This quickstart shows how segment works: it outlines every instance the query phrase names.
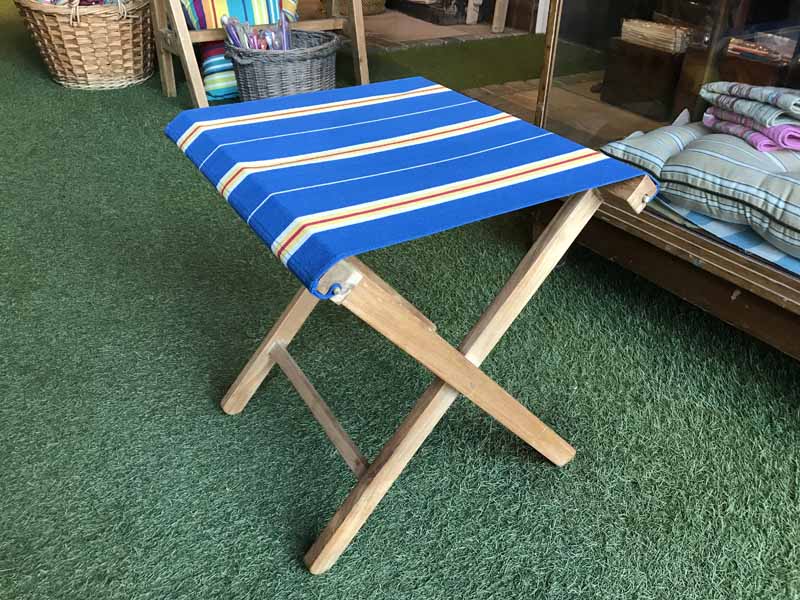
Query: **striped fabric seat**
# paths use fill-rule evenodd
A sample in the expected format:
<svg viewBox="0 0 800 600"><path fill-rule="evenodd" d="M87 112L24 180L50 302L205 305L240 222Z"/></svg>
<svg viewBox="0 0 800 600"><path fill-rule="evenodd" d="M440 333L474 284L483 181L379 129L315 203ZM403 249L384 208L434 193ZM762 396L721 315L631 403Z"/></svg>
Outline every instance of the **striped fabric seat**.
<svg viewBox="0 0 800 600"><path fill-rule="evenodd" d="M586 148L420 77L401 80L260 101L185 111L166 127L166 132L284 264L319 298L330 297L317 291L318 280L338 260L579 192L643 175L641 170Z"/></svg>

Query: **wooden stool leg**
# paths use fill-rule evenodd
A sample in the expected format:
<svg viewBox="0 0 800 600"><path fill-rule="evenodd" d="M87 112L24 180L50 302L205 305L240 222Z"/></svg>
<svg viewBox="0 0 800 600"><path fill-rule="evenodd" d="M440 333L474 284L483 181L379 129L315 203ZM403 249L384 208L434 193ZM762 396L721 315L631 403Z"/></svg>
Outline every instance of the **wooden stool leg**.
<svg viewBox="0 0 800 600"><path fill-rule="evenodd" d="M416 453L458 396L458 392L440 380L433 383L418 401L396 432L367 469L305 556L305 562L312 574L322 574L332 567L364 524L411 459Z"/></svg>
<svg viewBox="0 0 800 600"><path fill-rule="evenodd" d="M364 24L363 9L361 0L350 0L350 14L347 27L351 43L355 75L358 84L366 84L370 83L368 65L367 48Z"/></svg>
<svg viewBox="0 0 800 600"><path fill-rule="evenodd" d="M160 76L163 94L168 97L175 97L177 94L175 76L172 53L165 45L163 40L166 33L168 23L167 18L166 9L164 5L165 0L154 0L151 2L153 23L155 31L155 39Z"/></svg>
<svg viewBox="0 0 800 600"><path fill-rule="evenodd" d="M477 405L555 464L561 466L570 461L575 453L574 449L508 393L438 334L423 326L420 321L395 300L395 296L384 289L385 284L366 277L353 287L340 303L365 322Z"/></svg>
<svg viewBox="0 0 800 600"><path fill-rule="evenodd" d="M440 379L431 384L397 431L359 481L305 556L305 562L313 574L323 573L332 567L364 524L388 490L457 397L459 392ZM462 343L461 350L468 359L476 365L481 364L535 293L600 205L599 195L590 191L567 201L521 262L504 287Z"/></svg>
<svg viewBox="0 0 800 600"><path fill-rule="evenodd" d="M300 329L319 301L303 287L294 297L279 319L264 339L221 401L221 409L228 414L236 414L242 411L275 364L275 360L270 354L276 344L288 345Z"/></svg>

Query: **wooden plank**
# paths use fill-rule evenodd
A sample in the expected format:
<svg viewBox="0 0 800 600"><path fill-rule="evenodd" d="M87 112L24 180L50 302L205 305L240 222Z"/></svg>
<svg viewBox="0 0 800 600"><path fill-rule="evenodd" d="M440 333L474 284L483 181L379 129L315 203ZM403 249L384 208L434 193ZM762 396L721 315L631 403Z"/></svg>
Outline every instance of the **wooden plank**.
<svg viewBox="0 0 800 600"><path fill-rule="evenodd" d="M461 349L467 358L476 364L481 364L500 340L511 325L564 255L582 229L586 225L602 203L602 198L592 190L566 201L542 234L537 239L498 295L483 314L478 322L462 342Z"/></svg>
<svg viewBox="0 0 800 600"><path fill-rule="evenodd" d="M468 25L472 25L477 24L479 16L480 8L482 4L482 0L468 0L467 4L466 13L465 23Z"/></svg>
<svg viewBox="0 0 800 600"><path fill-rule="evenodd" d="M386 291L383 285L374 281L372 277L365 276L341 301L342 305L411 356L436 375L465 396L534 448L550 461L559 466L566 464L574 457L574 449L494 381L479 369L460 352L437 334L427 329Z"/></svg>
<svg viewBox="0 0 800 600"><path fill-rule="evenodd" d="M351 264L360 272L367 276L372 277L378 284L383 286L385 292L391 295L396 302L401 305L421 323L423 327L431 331L437 331L436 325L411 303L398 293L389 285L384 282L377 274L359 259L353 257L347 260Z"/></svg>
<svg viewBox="0 0 800 600"><path fill-rule="evenodd" d="M760 340L795 359L800 361L800 315L712 273L704 269L699 261L690 262L663 248L602 220L596 218L591 221L578 238L578 243L646 279L738 329ZM544 206L539 217L544 221L548 220L552 209Z"/></svg>
<svg viewBox="0 0 800 600"><path fill-rule="evenodd" d="M538 0L535 16L535 23L532 31L537 34L546 34L548 21L550 5L547 0Z"/></svg>
<svg viewBox="0 0 800 600"><path fill-rule="evenodd" d="M494 9L491 30L494 33L500 33L504 32L508 9L508 0L495 0L495 4Z"/></svg>
<svg viewBox="0 0 800 600"><path fill-rule="evenodd" d="M433 382L423 394L397 431L384 447L332 518L305 556L305 561L312 573L318 574L329 570L347 547L394 482L458 396L457 390L440 379ZM460 346L461 351L468 360L479 366L564 254L601 203L600 196L591 192L569 199L546 228L545 232L527 254L496 298Z"/></svg>
<svg viewBox="0 0 800 600"><path fill-rule="evenodd" d="M229 389L221 402L221 409L228 414L237 414L242 411L275 364L271 351L276 344L288 345L300 329L318 303L318 299L310 293L304 287L299 290L281 316L269 332Z"/></svg>
<svg viewBox="0 0 800 600"><path fill-rule="evenodd" d="M611 206L604 206L598 213L598 217L669 252L686 260L706 271L723 278L792 312L800 315L800 280L783 271L701 234L651 214L636 216L627 215Z"/></svg>
<svg viewBox="0 0 800 600"><path fill-rule="evenodd" d="M175 75L172 54L176 53L176 49L171 40L165 38L168 22L164 0L154 0L151 4L154 34L154 38L159 66L159 72L163 94L168 97L175 97L177 93Z"/></svg>
<svg viewBox="0 0 800 600"><path fill-rule="evenodd" d="M440 380L436 380L423 394L395 433L368 468L306 554L304 560L312 574L323 574L332 567L350 543L396 480L458 396L458 392Z"/></svg>
<svg viewBox="0 0 800 600"><path fill-rule="evenodd" d="M538 93L536 103L534 123L542 128L546 126L550 92L555 69L556 58L561 16L563 8L563 0L550 0L548 11L547 29L545 39L544 60L540 76ZM542 3L548 0L538 0Z"/></svg>
<svg viewBox="0 0 800 600"><path fill-rule="evenodd" d="M604 201L629 213L639 214L643 212L647 205L647 202L654 197L658 190L656 184L646 175L641 177L627 180L597 189L596 192Z"/></svg>
<svg viewBox="0 0 800 600"><path fill-rule="evenodd" d="M293 29L307 31L340 30L344 29L347 20L344 18L337 17L333 18L316 19L299 21L291 24ZM190 31L190 36L193 43L197 43L213 41L221 41L226 39L224 28L213 28L204 30Z"/></svg>
<svg viewBox="0 0 800 600"><path fill-rule="evenodd" d="M357 477L361 477L366 470L368 462L333 414L329 407L288 352L283 344L278 343L272 346L270 356L279 366L290 381L326 434L345 462Z"/></svg>

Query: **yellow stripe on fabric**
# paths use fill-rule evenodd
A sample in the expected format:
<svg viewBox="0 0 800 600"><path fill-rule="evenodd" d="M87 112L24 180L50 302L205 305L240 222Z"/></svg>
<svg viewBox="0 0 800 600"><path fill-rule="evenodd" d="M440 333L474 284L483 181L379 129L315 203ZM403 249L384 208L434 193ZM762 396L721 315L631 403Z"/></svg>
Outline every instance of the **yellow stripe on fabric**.
<svg viewBox="0 0 800 600"><path fill-rule="evenodd" d="M213 23L213 11L214 9L213 4L213 0L201 0L202 9L205 17L206 23L206 28L210 29L216 27Z"/></svg>
<svg viewBox="0 0 800 600"><path fill-rule="evenodd" d="M215 22L214 27L218 28L222 26L221 18L225 15L229 15L229 10L227 0L212 0L214 6L215 14L212 16L215 18ZM207 17L208 20L208 14Z"/></svg>
<svg viewBox="0 0 800 600"><path fill-rule="evenodd" d="M292 21L296 21L299 17L298 12L298 4L296 0L283 0L283 9L286 14L288 19Z"/></svg>
<svg viewBox="0 0 800 600"><path fill-rule="evenodd" d="M389 198L303 216L292 222L274 241L270 248L285 264L311 235L324 231L336 229L363 222L375 220L498 189L566 171L608 159L604 154L585 149L580 150L474 178ZM285 246L287 240L292 240Z"/></svg>
<svg viewBox="0 0 800 600"><path fill-rule="evenodd" d="M250 2L252 8L254 25L261 25L268 24L268 19L265 0L244 0Z"/></svg>
<svg viewBox="0 0 800 600"><path fill-rule="evenodd" d="M517 121L516 117L503 113L498 114L430 129L410 133L392 138L379 139L368 142L300 155L283 157L261 161L240 162L233 165L217 184L217 189L226 199L242 181L251 175L279 168L311 164L333 160L349 159L367 155L450 138Z"/></svg>
<svg viewBox="0 0 800 600"><path fill-rule="evenodd" d="M249 114L206 121L199 121L191 125L177 140L178 147L185 152L187 147L203 132L215 129L243 125L251 125L286 118L301 117L339 110L344 108L368 106L398 99L414 98L436 93L448 92L451 90L435 83L434 85L402 92L355 98L322 104L299 107L261 113Z"/></svg>

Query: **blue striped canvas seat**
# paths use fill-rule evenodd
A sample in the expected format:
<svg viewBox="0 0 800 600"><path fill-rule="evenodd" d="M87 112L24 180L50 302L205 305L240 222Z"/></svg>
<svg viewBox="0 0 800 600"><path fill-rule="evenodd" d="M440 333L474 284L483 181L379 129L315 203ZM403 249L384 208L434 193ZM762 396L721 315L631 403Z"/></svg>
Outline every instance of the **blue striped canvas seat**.
<svg viewBox="0 0 800 600"><path fill-rule="evenodd" d="M338 260L557 198L643 175L640 170L577 144L427 80L417 77L375 84L183 112L166 127L167 133L273 252L316 296L327 297L316 290L319 278Z"/></svg>

